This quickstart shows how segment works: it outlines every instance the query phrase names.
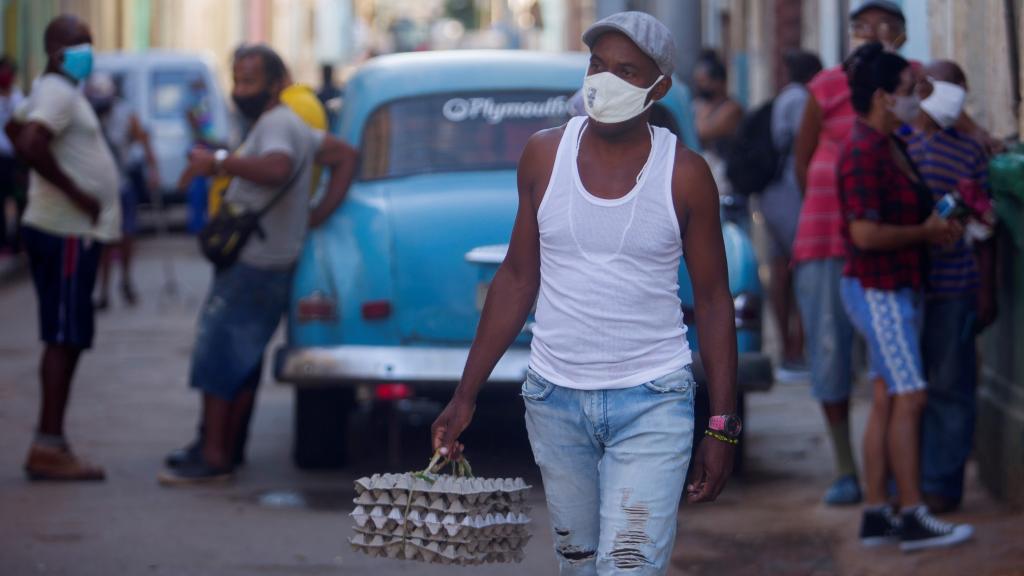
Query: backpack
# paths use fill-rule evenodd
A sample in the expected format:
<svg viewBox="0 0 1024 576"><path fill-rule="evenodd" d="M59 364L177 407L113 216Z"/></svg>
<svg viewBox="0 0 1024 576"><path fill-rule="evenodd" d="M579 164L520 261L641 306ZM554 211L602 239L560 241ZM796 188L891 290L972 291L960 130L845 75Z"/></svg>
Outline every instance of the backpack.
<svg viewBox="0 0 1024 576"><path fill-rule="evenodd" d="M725 158L727 177L736 195L748 196L762 191L779 177L785 156L775 146L771 128L774 102L774 98L746 116Z"/></svg>

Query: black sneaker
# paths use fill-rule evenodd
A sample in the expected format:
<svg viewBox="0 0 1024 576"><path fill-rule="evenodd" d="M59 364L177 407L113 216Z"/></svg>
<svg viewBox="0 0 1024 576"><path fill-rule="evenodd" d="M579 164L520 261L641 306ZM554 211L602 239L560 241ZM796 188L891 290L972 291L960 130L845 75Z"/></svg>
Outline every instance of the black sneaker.
<svg viewBox="0 0 1024 576"><path fill-rule="evenodd" d="M172 469L187 465L201 460L201 438L198 438L183 448L176 449L168 453L165 457L165 465ZM245 465L246 461L244 453L244 446L241 446L235 451L233 463L235 467L240 467Z"/></svg>
<svg viewBox="0 0 1024 576"><path fill-rule="evenodd" d="M225 482L232 479L233 473L231 468L219 468L208 465L201 458L197 461L191 461L175 468L167 469L158 476L159 484L167 486Z"/></svg>
<svg viewBox="0 0 1024 576"><path fill-rule="evenodd" d="M860 539L863 546L874 547L889 544L895 544L901 541L901 518L887 505L880 508L864 510L860 532Z"/></svg>
<svg viewBox="0 0 1024 576"><path fill-rule="evenodd" d="M926 506L918 506L910 510L905 511L902 515L902 524L903 528L900 547L902 551L907 552L936 547L948 547L964 542L972 537L974 530L972 526L967 524L954 524L942 521L932 516Z"/></svg>
<svg viewBox="0 0 1024 576"><path fill-rule="evenodd" d="M173 469L185 466L189 464L201 461L201 444L199 439L195 439L190 445L172 451L167 454L165 458L165 465L169 468Z"/></svg>

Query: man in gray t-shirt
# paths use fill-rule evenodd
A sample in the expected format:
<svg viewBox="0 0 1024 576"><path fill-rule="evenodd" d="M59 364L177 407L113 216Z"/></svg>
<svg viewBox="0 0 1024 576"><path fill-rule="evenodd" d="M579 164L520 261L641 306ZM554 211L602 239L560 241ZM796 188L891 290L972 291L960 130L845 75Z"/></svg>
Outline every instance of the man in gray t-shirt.
<svg viewBox="0 0 1024 576"><path fill-rule="evenodd" d="M217 272L200 316L190 375L191 385L203 394L201 441L182 458L168 460L169 469L160 475L161 483L176 484L216 481L229 477L240 460L236 450L254 403L265 349L287 307L292 268L299 255L307 229L325 221L343 199L354 174L357 156L355 150L336 138L307 126L295 113L280 103L280 93L288 82L284 64L273 50L263 45L242 46L235 54L233 100L240 113L252 122L247 138L233 156L222 150L193 149L188 167L182 178L183 185L195 177L222 174L233 177L225 196L225 204L259 212L286 189L260 221L263 235L253 234L236 264ZM312 163L330 168L331 175L324 198L310 209Z"/></svg>
<svg viewBox="0 0 1024 576"><path fill-rule="evenodd" d="M281 103L260 116L236 154L238 158L260 158L275 154L288 155L294 164L289 177L294 178L285 194L260 221L266 237L253 236L240 256L241 262L258 268L271 269L285 269L290 267L299 254L308 225L310 200L309 194L313 160L323 143L324 133L310 128L293 112ZM238 204L255 211L267 204L280 191L280 186L268 185L235 177L224 194L227 204Z"/></svg>

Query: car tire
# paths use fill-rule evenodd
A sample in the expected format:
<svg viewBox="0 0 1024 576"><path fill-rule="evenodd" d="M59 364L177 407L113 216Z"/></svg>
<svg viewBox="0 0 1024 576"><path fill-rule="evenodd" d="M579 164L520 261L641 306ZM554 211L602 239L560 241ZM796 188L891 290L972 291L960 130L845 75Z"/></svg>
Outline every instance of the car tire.
<svg viewBox="0 0 1024 576"><path fill-rule="evenodd" d="M297 388L295 392L294 426L292 455L294 464L301 469L334 469L344 467L348 462L348 422L355 403L353 390L340 388L320 389L307 389Z"/></svg>

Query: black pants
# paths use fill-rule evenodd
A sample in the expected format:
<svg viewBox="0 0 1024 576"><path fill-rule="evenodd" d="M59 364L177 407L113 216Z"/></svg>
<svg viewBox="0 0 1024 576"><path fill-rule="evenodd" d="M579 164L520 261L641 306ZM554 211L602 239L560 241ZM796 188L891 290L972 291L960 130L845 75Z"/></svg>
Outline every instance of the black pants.
<svg viewBox="0 0 1024 576"><path fill-rule="evenodd" d="M0 156L0 249L10 248L15 251L19 245L18 223L25 207L26 201L25 195L26 171L21 163L13 157L7 156ZM6 212L7 198L14 198L17 208L16 215L13 227L9 231Z"/></svg>

